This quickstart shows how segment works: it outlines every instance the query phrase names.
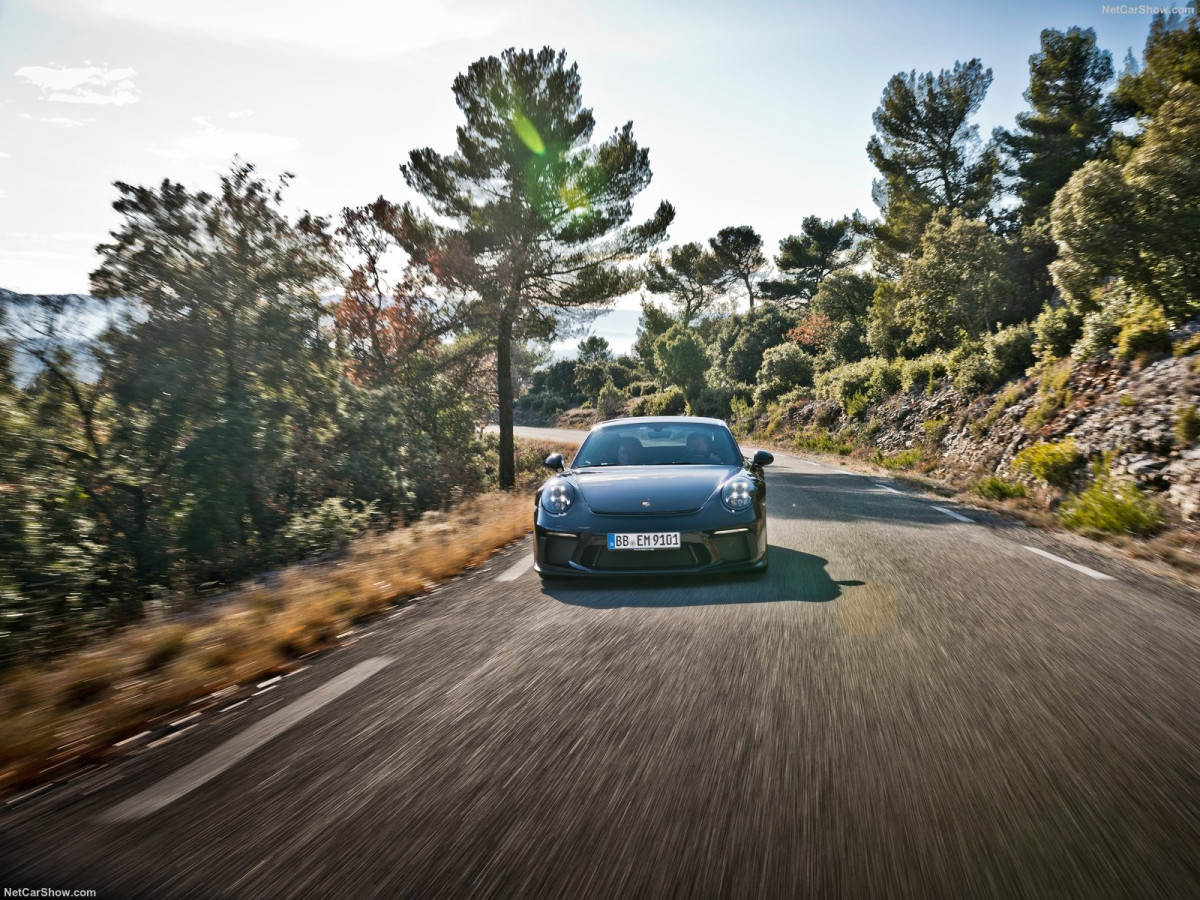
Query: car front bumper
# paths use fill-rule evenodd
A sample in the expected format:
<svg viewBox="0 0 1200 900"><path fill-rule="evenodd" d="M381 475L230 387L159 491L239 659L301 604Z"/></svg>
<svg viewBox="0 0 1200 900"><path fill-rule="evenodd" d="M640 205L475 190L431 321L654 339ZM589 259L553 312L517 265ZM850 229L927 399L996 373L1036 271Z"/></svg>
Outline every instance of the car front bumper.
<svg viewBox="0 0 1200 900"><path fill-rule="evenodd" d="M668 531L676 529L627 520L582 530L571 530L535 524L535 570L541 574L559 576L617 576L670 574L679 575L731 571L760 571L766 567L767 539L764 519L707 530L680 530L681 547L661 550L608 550L607 537L610 532Z"/></svg>

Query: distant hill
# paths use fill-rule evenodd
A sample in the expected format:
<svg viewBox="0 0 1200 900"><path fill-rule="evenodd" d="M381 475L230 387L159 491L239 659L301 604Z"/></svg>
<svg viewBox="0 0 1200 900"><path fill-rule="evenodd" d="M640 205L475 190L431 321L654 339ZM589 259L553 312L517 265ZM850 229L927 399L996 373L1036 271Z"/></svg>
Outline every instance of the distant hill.
<svg viewBox="0 0 1200 900"><path fill-rule="evenodd" d="M99 372L91 347L104 329L120 319L128 309L128 302L120 300L107 301L84 294L39 295L23 294L0 287L0 306L5 312L4 331L16 339L19 348L14 361L15 375L20 383L28 383L38 371L38 364L21 346L50 343L65 347L77 359L81 376L86 380L93 380ZM641 314L640 310L619 308L600 313L589 327L589 333L607 339L614 354L629 353L635 340ZM553 359L574 358L582 335L555 342L552 348Z"/></svg>
<svg viewBox="0 0 1200 900"><path fill-rule="evenodd" d="M103 330L122 316L128 307L123 300L108 301L82 294L43 295L25 294L0 288L0 307L4 313L3 333L15 341L17 347L13 363L15 376L20 383L28 383L37 373L40 366L29 350L63 346L76 360L78 374L85 380L94 380L98 375L98 364L92 351L97 337Z"/></svg>
<svg viewBox="0 0 1200 900"><path fill-rule="evenodd" d="M641 315L641 310L615 309L600 314L590 326L590 333L605 338L609 343L615 356L630 351L634 342ZM575 357L578 345L583 337L575 337L554 343L552 350L555 360Z"/></svg>

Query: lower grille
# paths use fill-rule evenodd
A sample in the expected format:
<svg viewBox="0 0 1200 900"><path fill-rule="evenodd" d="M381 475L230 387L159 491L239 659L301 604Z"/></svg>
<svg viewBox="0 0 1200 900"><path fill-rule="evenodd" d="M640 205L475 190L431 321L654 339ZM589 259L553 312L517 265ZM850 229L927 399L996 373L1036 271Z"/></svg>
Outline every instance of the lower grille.
<svg viewBox="0 0 1200 900"><path fill-rule="evenodd" d="M753 555L753 550L751 542L751 535L747 532L713 536L713 540L719 555L723 560L731 562L749 560Z"/></svg>
<svg viewBox="0 0 1200 900"><path fill-rule="evenodd" d="M603 547L590 548L583 555L582 564L590 568L614 570L623 570L670 568L689 568L708 564L712 559L704 545L688 543L679 548L657 550L627 551L613 551Z"/></svg>
<svg viewBox="0 0 1200 900"><path fill-rule="evenodd" d="M544 557L547 563L556 566L568 566L575 549L578 539L571 537L553 535L545 538L545 550Z"/></svg>

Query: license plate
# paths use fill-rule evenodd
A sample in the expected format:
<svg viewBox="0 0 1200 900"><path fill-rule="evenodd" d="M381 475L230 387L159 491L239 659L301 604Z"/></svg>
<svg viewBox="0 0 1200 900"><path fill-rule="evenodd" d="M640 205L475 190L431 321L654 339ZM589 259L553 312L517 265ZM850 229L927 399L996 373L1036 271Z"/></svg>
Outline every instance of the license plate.
<svg viewBox="0 0 1200 900"><path fill-rule="evenodd" d="M647 550L677 548L681 547L680 533L608 533L608 550Z"/></svg>

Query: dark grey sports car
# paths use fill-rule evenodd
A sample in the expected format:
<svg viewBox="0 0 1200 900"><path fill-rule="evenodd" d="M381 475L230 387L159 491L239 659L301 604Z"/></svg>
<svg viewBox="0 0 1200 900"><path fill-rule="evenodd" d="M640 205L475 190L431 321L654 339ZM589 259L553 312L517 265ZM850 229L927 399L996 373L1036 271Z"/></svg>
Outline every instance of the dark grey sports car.
<svg viewBox="0 0 1200 900"><path fill-rule="evenodd" d="M650 417L613 420L595 425L566 469L560 453L547 458L546 465L559 471L538 490L535 517L535 568L543 577L579 575L689 574L716 571L763 571L767 570L766 486L761 467L773 462L773 455L763 450L746 460L723 420L695 417Z"/></svg>

